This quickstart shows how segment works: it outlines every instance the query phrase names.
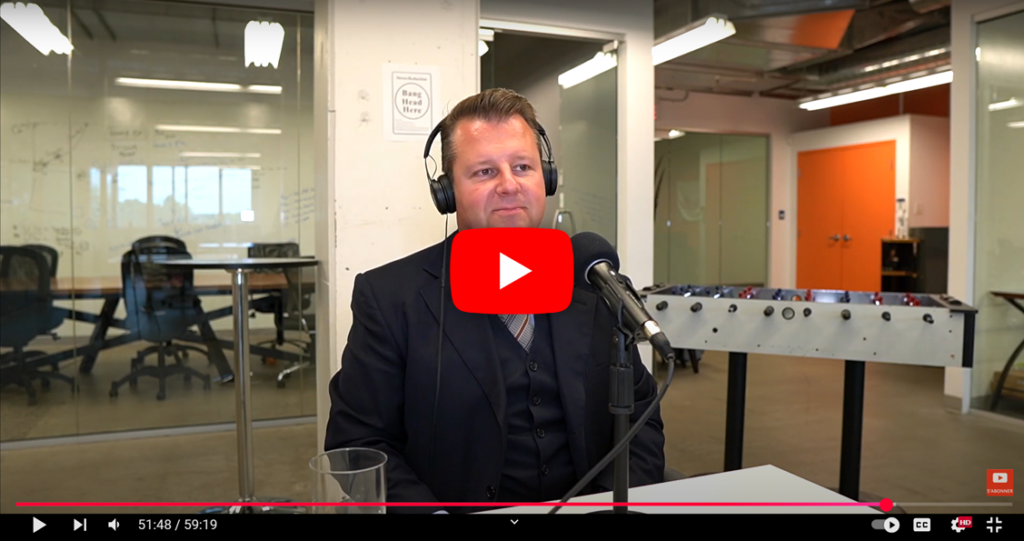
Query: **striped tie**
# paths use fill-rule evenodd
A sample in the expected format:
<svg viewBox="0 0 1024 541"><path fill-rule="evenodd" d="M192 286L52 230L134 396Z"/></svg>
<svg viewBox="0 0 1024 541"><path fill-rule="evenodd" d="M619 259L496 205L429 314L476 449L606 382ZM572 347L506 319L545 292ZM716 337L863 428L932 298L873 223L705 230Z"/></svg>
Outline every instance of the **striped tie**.
<svg viewBox="0 0 1024 541"><path fill-rule="evenodd" d="M532 343L534 331L533 326L528 315L521 314L519 315L499 315L500 318L523 348L528 352Z"/></svg>

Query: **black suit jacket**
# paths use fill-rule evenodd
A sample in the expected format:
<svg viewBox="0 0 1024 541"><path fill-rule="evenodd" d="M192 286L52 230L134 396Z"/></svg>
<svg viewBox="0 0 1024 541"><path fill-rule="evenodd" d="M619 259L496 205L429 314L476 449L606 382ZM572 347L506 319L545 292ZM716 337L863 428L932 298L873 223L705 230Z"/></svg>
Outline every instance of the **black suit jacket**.
<svg viewBox="0 0 1024 541"><path fill-rule="evenodd" d="M370 447L387 453L387 501L392 502L489 502L500 485L507 435L505 387L487 315L460 312L451 301L450 284L445 283L444 336L440 370L440 397L437 402L436 429L432 430L438 363L438 344L444 243L438 244L355 277L352 302L353 322L342 357L342 369L330 380L331 413L326 430L325 450L347 447ZM608 408L610 364L613 354L613 314L592 290L576 287L569 308L550 316L557 377L576 477L580 480L613 446L613 424ZM630 486L662 482L665 464L663 426L659 410L651 416L630 446ZM658 387L634 348L635 411L631 419L636 422L656 396ZM610 464L581 494L612 490L612 468ZM439 507L391 507L388 513L435 512ZM481 508L448 508L449 513L474 512ZM447 239L449 258L451 242L457 232Z"/></svg>

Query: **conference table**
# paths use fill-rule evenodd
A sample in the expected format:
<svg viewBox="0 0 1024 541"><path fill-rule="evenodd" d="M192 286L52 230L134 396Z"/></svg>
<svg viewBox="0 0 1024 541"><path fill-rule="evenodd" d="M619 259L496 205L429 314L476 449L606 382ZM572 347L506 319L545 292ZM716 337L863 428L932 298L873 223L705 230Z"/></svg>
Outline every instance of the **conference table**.
<svg viewBox="0 0 1024 541"><path fill-rule="evenodd" d="M1021 340L1006 362L1000 376L993 394L990 406L990 411L996 411L999 403L1002 396L1004 387L1008 376L1024 348L1024 339ZM992 295L1003 299L1020 312L1024 314L1024 307L1018 301L1024 300L1024 293L1020 292L1000 291L992 291Z"/></svg>
<svg viewBox="0 0 1024 541"><path fill-rule="evenodd" d="M855 501L772 465L764 465L629 489L628 496L630 502L753 503L801 503L817 505L791 506L770 505L760 506L708 506L704 505L682 506L637 506L629 509L646 514L866 514L882 515L883 511ZM570 502L588 503L593 502L594 506L565 506L557 514L583 514L612 509L607 503L613 502L613 492L606 492L573 498ZM545 506L522 506L483 511L475 514L547 514L552 508Z"/></svg>
<svg viewBox="0 0 1024 541"><path fill-rule="evenodd" d="M123 320L113 317L123 296L122 276L99 276L94 277L59 277L51 280L51 294L56 301L103 300L102 308L98 314L85 311L72 307L53 306L53 310L67 319L89 323L94 325L88 344L83 347L69 349L33 359L33 364L40 365L60 362L82 356L78 371L83 374L90 373L100 351L127 344L139 339L137 334ZM231 305L220 309L206 311L204 319L197 325L199 333L189 333L180 340L204 345L208 347L210 361L221 371L220 380L230 380L234 374L223 350L234 350L234 341L218 339L209 322L213 320L231 316L234 310ZM232 279L225 273L211 275L196 273L193 278L193 288L196 294L202 296L232 295ZM249 292L258 294L285 293L288 288L287 277L281 272L252 273L249 279ZM302 361L301 354L250 345L250 354L296 362ZM108 338L107 333L112 328L128 331L120 336Z"/></svg>

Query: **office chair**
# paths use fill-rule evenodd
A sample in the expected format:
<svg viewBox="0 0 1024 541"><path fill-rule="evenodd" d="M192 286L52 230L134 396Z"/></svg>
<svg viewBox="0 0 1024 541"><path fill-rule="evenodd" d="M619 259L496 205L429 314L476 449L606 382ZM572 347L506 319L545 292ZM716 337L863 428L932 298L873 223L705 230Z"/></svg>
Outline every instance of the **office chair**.
<svg viewBox="0 0 1024 541"><path fill-rule="evenodd" d="M47 355L41 351L25 351L25 347L40 334L45 334L50 327L53 310L53 299L50 287L50 267L45 255L39 251L26 247L0 246L0 347L12 348L12 351L0 355L0 388L15 384L26 389L29 405L35 405L38 401L32 381L39 378L42 389L50 388L50 380L55 379L69 383L73 392L78 389L74 379L59 373L57 363L51 363L53 371L42 372L32 360Z"/></svg>
<svg viewBox="0 0 1024 541"><path fill-rule="evenodd" d="M187 246L185 242L180 239L169 236L154 235L156 236L149 236L138 239L132 244L132 250L138 250L142 248L165 247L170 247L182 250L187 250Z"/></svg>
<svg viewBox="0 0 1024 541"><path fill-rule="evenodd" d="M171 342L186 333L188 328L199 323L204 316L194 286L192 270L171 268L158 265L158 261L191 258L188 252L174 245L157 243L127 251L123 256L121 266L124 300L127 315L126 324L129 329L138 331L141 339L155 344L138 352L132 361L130 373L111 384L110 397L118 397L118 389L126 383L137 389L138 378L145 376L157 378L159 382L158 401L166 398L166 378L181 374L187 384L194 376L202 381L204 390L211 389L211 377L186 365L187 357L182 353L192 350L208 357L208 352L194 346ZM145 358L155 353L158 359L157 366L144 365ZM169 355L176 362L168 366L166 359Z"/></svg>
<svg viewBox="0 0 1024 541"><path fill-rule="evenodd" d="M285 387L285 381L295 372L312 365L316 357L315 347L316 337L315 304L313 300L313 287L308 286L315 283L315 267L306 267L302 268L285 269L288 286L284 309L281 320L281 327L286 330L302 331L310 336L309 342L297 342L302 344L303 356L307 359L293 364L279 373L277 379L277 386L281 388Z"/></svg>
<svg viewBox="0 0 1024 541"><path fill-rule="evenodd" d="M252 309L250 317L255 317L256 312L273 314L276 333L275 339L260 341L255 345L260 346L269 345L272 350L287 343L305 350L307 346L306 342L298 340L287 339L284 333L285 329L283 322L285 303L280 293L274 292L265 297L250 302ZM300 249L298 244L293 242L285 243L253 243L248 250L248 258L295 258L300 257ZM253 272L268 274L279 274L281 269L259 269ZM262 363L272 365L276 363L275 358L263 356Z"/></svg>
<svg viewBox="0 0 1024 541"><path fill-rule="evenodd" d="M43 253L47 260L49 266L51 279L56 279L57 275L57 267L59 259L59 254L57 250L51 246L38 244L28 244L23 246ZM51 314L51 321L49 329L44 333L52 337L54 341L59 340L59 335L54 331L63 324L64 319L61 313L54 311ZM57 370L57 363L54 363L54 369Z"/></svg>

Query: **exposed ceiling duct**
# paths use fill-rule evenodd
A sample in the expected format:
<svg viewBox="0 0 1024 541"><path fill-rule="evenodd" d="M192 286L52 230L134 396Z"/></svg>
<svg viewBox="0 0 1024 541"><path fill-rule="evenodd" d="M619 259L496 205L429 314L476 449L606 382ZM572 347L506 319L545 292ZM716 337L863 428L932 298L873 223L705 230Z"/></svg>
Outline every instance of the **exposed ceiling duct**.
<svg viewBox="0 0 1024 541"><path fill-rule="evenodd" d="M952 0L908 0L912 8L919 13L926 13L950 6Z"/></svg>
<svg viewBox="0 0 1024 541"><path fill-rule="evenodd" d="M737 31L735 36L657 66L655 82L658 90L678 90L797 99L855 85L862 85L921 70L933 69L949 63L949 1L901 0L655 0L656 36L664 36L695 19L713 14L724 16L734 23Z"/></svg>

